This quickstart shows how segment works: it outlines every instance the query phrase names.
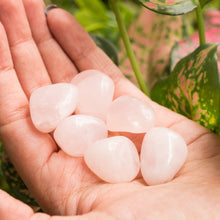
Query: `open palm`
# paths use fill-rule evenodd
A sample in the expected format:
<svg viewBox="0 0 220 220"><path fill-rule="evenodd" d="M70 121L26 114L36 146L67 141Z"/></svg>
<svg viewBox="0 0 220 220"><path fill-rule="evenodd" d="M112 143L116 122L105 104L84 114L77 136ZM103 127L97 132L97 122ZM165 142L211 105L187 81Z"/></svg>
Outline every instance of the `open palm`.
<svg viewBox="0 0 220 220"><path fill-rule="evenodd" d="M1 138L11 160L30 191L45 212L54 215L69 215L73 217L51 217L55 219L155 219L217 219L220 206L220 136L214 134L197 124L153 102L143 94L131 83L123 77L120 71L111 61L95 44L89 36L70 14L60 9L54 9L49 12L46 20L44 13L44 3L40 0L0 0L0 55L0 130ZM64 82L69 82L77 73L87 69L97 69L106 73L114 80L116 88L115 97L126 94L130 94L151 104L157 113L157 121L156 126L163 126L168 127L182 135L188 145L189 153L185 164L172 182L155 186L147 186L141 177L129 183L113 184L105 183L95 176L86 166L82 158L76 158L70 157L57 147L51 135L38 132L33 126L29 114L28 99L35 88L53 83ZM0 219L49 219L50 215L35 213L29 207L0 191ZM143 136L129 136L140 147Z"/></svg>

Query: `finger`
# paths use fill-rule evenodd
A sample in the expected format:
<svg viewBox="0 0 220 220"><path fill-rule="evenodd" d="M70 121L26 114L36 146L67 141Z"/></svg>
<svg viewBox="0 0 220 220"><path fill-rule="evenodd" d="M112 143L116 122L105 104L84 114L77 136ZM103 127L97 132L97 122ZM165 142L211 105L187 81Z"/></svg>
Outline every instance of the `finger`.
<svg viewBox="0 0 220 220"><path fill-rule="evenodd" d="M22 2L21 0L8 0L6 1L0 1L0 19L6 31L12 55L14 65L20 82L24 91L27 95L29 97L32 91L37 88L51 83L50 79L40 55L40 54L32 38L31 33L25 13Z"/></svg>
<svg viewBox="0 0 220 220"><path fill-rule="evenodd" d="M69 58L54 39L50 33L47 24L46 17L44 12L45 6L42 0L23 0L24 5L29 23L32 33L34 39L37 45L43 59L48 72L53 83L64 82L70 82L76 73L78 72L76 68Z"/></svg>
<svg viewBox="0 0 220 220"><path fill-rule="evenodd" d="M53 217L43 213L34 213L32 209L27 205L16 199L12 197L4 191L0 190L0 219L3 220L104 220L102 219L109 220L113 220L114 218L104 213L100 212L91 212L87 214L79 216L53 216Z"/></svg>
<svg viewBox="0 0 220 220"><path fill-rule="evenodd" d="M0 125L2 126L6 124L8 124L14 121L19 120L23 118L26 118L28 114L28 101L21 87L15 72L13 68L13 64L6 35L4 28L0 22L0 55L1 53L0 60L0 113L1 111L0 118Z"/></svg>
<svg viewBox="0 0 220 220"><path fill-rule="evenodd" d="M0 191L0 219L3 220L16 220L20 219L25 220L29 220L32 215L33 215L33 211L30 207L19 201L15 199L9 195L5 192L1 190Z"/></svg>
<svg viewBox="0 0 220 220"><path fill-rule="evenodd" d="M157 119L156 126L169 127L181 134L184 138L187 143L191 143L204 133L205 135L208 131L204 128L182 116L178 114L171 111L164 107L159 105L148 98L138 89L130 82L124 77L120 71L103 52L97 47L88 34L74 18L67 12L61 9L52 9L48 14L47 18L50 29L54 36L65 50L66 52L71 58L80 71L86 69L97 69L102 71L110 76L114 80L115 84L115 96L117 97L125 94L129 94L136 97L148 102L152 105L155 110L157 115ZM61 34L66 30L69 30L65 34Z"/></svg>
<svg viewBox="0 0 220 220"><path fill-rule="evenodd" d="M75 64L80 71L88 69L97 69L109 75L116 82L118 78L122 78L123 76L117 67L113 63L110 59L106 59L105 53L97 47L95 43L88 34L73 17L72 15L65 11L61 9L54 9L49 11L47 17L48 24L54 36Z"/></svg>
<svg viewBox="0 0 220 220"><path fill-rule="evenodd" d="M1 140L8 153L11 160L21 175L24 179L26 183L31 183L28 185L32 185L31 179L32 177L35 182L37 177L36 173L48 159L52 152L56 151L57 148L50 135L42 134L35 130L29 117L28 105L28 101L26 96L22 89L17 77L16 73L14 70L6 35L3 27L0 23L0 96L0 132Z"/></svg>

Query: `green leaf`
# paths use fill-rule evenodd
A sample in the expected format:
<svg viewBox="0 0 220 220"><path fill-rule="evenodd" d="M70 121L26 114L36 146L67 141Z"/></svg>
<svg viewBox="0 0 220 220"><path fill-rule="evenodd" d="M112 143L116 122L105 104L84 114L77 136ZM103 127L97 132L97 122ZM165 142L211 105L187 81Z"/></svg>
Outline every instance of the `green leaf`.
<svg viewBox="0 0 220 220"><path fill-rule="evenodd" d="M193 10L197 7L196 0L138 0L143 6L149 9L158 13L170 15L178 15L187 13Z"/></svg>
<svg viewBox="0 0 220 220"><path fill-rule="evenodd" d="M84 9L86 8L90 10L91 11L96 12L100 15L102 16L106 16L106 10L107 10L103 2L99 0L92 0L94 1L88 0L75 0L75 2L80 8L84 8Z"/></svg>
<svg viewBox="0 0 220 220"><path fill-rule="evenodd" d="M213 0L199 0L201 7L203 7L207 4L211 2Z"/></svg>
<svg viewBox="0 0 220 220"><path fill-rule="evenodd" d="M76 3L78 7L79 8L74 11L74 16L78 21L85 29L88 32L101 36L110 40L114 43L118 41L119 34L117 24L114 17L112 12L108 10L108 8L103 4L101 0L90 1L86 0L77 0Z"/></svg>
<svg viewBox="0 0 220 220"><path fill-rule="evenodd" d="M111 42L104 38L93 34L90 34L90 35L93 39L99 48L101 48L109 57L116 65L119 65L118 57L118 53L116 48Z"/></svg>
<svg viewBox="0 0 220 220"><path fill-rule="evenodd" d="M2 153L2 171L5 178L9 186L9 191L12 195L13 196L18 199L29 205L38 207L39 206L30 194L27 188L10 161L5 151L4 152L2 145L0 150Z"/></svg>
<svg viewBox="0 0 220 220"><path fill-rule="evenodd" d="M193 120L198 122L207 128L219 134L220 134L220 81L217 63L217 44L206 44L199 47L192 53L178 62L173 71L168 77L160 81L153 87L151 95L153 100L179 113L184 115Z"/></svg>

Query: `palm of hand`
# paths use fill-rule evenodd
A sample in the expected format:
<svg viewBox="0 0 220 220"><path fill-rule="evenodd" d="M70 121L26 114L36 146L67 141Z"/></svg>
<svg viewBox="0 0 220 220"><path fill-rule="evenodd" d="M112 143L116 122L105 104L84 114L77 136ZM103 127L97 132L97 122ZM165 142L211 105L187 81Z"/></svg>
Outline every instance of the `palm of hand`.
<svg viewBox="0 0 220 220"><path fill-rule="evenodd" d="M147 98L135 87L125 79L117 68L95 45L84 31L70 15L59 9L51 11L48 15L48 23L53 34L66 53L66 55L50 34L47 27L43 11L43 4L39 1L23 0L34 41L31 37L30 32L22 7L21 1L10 1L0 3L0 20L4 26L7 34L13 60L15 72L13 69L10 54L5 42L5 37L0 40L0 50L4 56L0 60L0 91L1 97L0 110L3 114L0 118L1 127L0 131L5 146L12 161L27 185L43 209L49 213L70 215L88 213L84 219L107 219L112 217L119 219L156 219L161 217L169 219L176 219L183 218L185 212L189 220L193 215L210 218L210 211L213 207L217 209L216 204L220 204L219 199L220 191L218 187L220 179L219 169L220 151L220 137L191 121L152 102ZM114 184L104 183L89 171L82 158L71 158L62 151L58 149L51 136L42 134L36 131L32 124L28 114L28 105L27 98L35 88L52 83L68 81L78 72L87 69L98 69L110 75L116 84L116 96L130 94L151 103L155 109L158 117L157 126L164 126L172 128L183 136L188 145L189 151L187 162L174 180L166 184L155 186L147 186L141 177L130 183ZM143 136L135 137L134 142L139 146ZM12 28L15 23L24 31ZM0 28L1 35L5 36L4 29ZM43 26L41 33L38 28L39 24ZM18 16L11 16L14 12ZM67 29L68 33L62 35ZM27 51L27 47L31 53Z"/></svg>

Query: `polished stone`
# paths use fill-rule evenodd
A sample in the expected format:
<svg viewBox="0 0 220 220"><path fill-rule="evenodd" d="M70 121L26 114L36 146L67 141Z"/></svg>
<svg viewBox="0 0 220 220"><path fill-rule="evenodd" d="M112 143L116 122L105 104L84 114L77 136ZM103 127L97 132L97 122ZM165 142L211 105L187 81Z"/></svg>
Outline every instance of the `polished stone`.
<svg viewBox="0 0 220 220"><path fill-rule="evenodd" d="M175 132L170 129L161 127L155 127L145 135L142 145L141 154L141 171L144 179L148 185L162 184L166 182L171 181L180 169L184 163L187 157L187 146L183 138L179 134Z"/></svg>
<svg viewBox="0 0 220 220"><path fill-rule="evenodd" d="M153 109L149 104L129 95L123 95L125 96L121 96L115 100L113 102L108 110L106 120L107 125L109 130L112 131L118 131L136 133L143 133L147 132L154 126L156 118L156 115Z"/></svg>
<svg viewBox="0 0 220 220"><path fill-rule="evenodd" d="M114 183L127 182L132 181L137 175L139 171L140 167L139 156L135 146L128 138L121 136L116 136L105 139L100 140L89 146L85 154L84 158L87 165L91 170L93 172L99 177L103 180L110 183Z"/></svg>
<svg viewBox="0 0 220 220"><path fill-rule="evenodd" d="M107 110L112 102L114 93L114 83L112 79L105 74L99 71L95 70L87 70L76 75L73 79L71 83L72 83L78 87L79 91L79 100L77 105L76 112L78 114L82 114L91 115L100 118L105 121L106 117Z"/></svg>
<svg viewBox="0 0 220 220"><path fill-rule="evenodd" d="M91 70L86 70L81 72L74 76L74 77L71 82L72 83L75 85L77 85L85 79L92 76L92 77L96 75L101 75L105 74L99 71L94 69L89 69Z"/></svg>
<svg viewBox="0 0 220 220"><path fill-rule="evenodd" d="M108 134L107 128L105 124L101 119L86 115L74 115L69 117L68 117L59 123L54 133L54 138L56 142L62 150L71 156L79 157L84 155L84 153L88 146L100 139L106 138Z"/></svg>
<svg viewBox="0 0 220 220"><path fill-rule="evenodd" d="M60 83L51 85L41 87L37 89L31 94L30 101L30 113L32 121L35 127L40 131L45 133L53 131L61 120L70 115L74 112L77 103L78 91L77 87L71 84L67 83Z"/></svg>

